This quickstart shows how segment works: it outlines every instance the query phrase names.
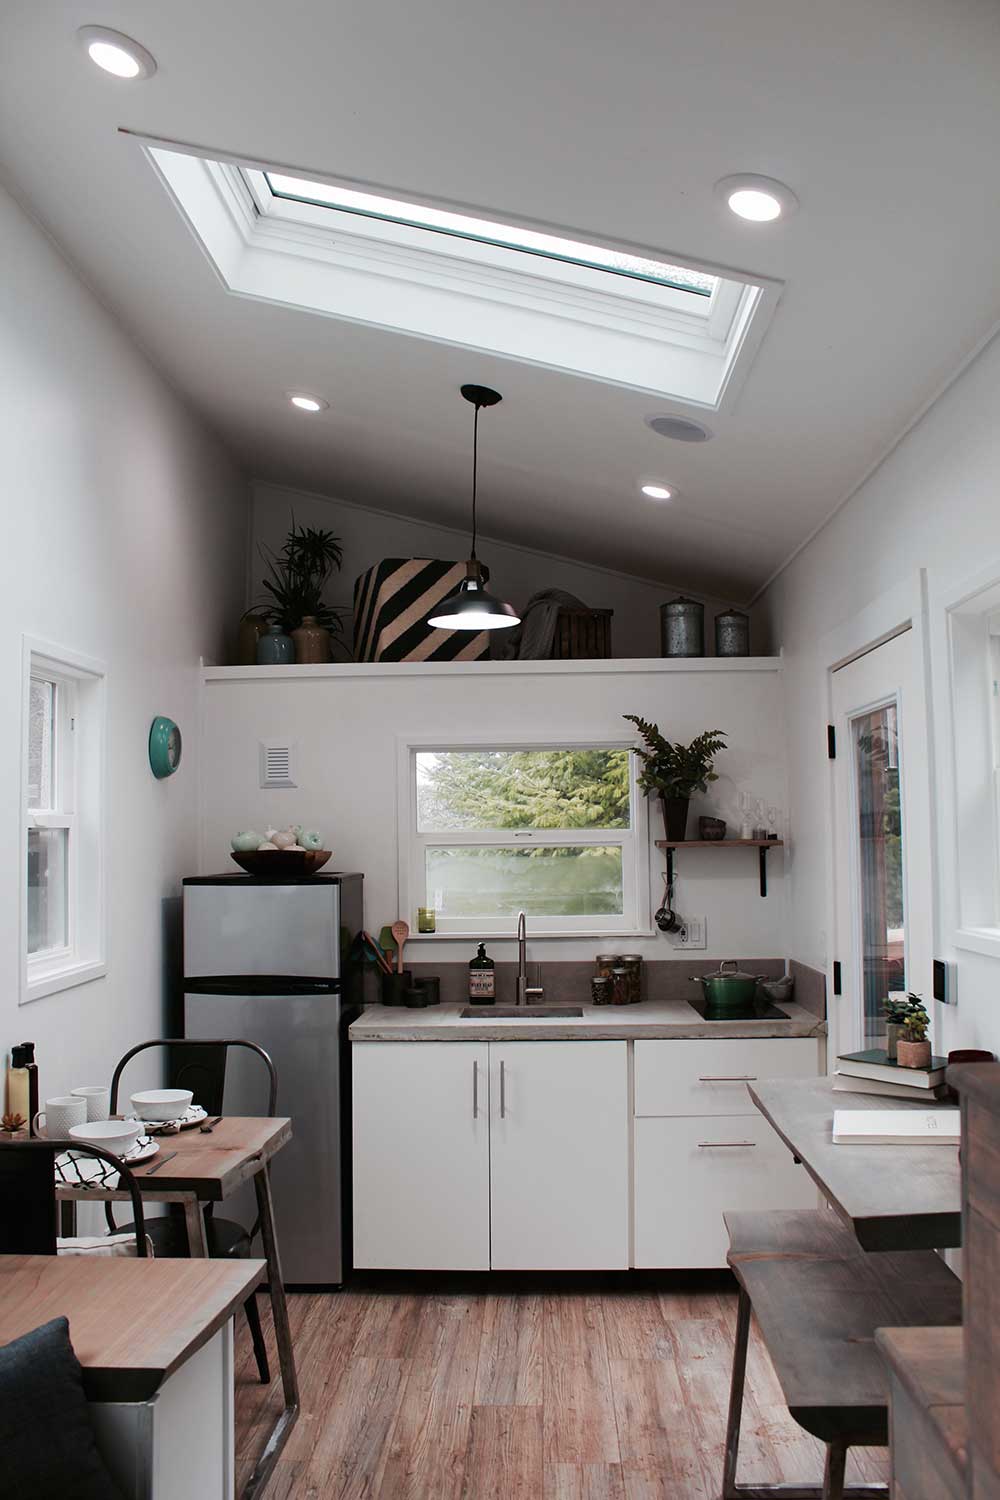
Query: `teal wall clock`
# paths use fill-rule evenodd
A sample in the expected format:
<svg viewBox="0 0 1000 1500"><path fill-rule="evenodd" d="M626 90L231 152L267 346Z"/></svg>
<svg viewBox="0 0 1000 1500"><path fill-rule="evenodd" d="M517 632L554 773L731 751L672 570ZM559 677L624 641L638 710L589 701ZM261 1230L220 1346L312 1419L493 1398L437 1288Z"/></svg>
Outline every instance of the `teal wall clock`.
<svg viewBox="0 0 1000 1500"><path fill-rule="evenodd" d="M178 726L170 719L164 716L158 716L153 720L150 731L148 751L151 770L156 778L161 779L168 777L176 771L180 763L182 750L182 737Z"/></svg>

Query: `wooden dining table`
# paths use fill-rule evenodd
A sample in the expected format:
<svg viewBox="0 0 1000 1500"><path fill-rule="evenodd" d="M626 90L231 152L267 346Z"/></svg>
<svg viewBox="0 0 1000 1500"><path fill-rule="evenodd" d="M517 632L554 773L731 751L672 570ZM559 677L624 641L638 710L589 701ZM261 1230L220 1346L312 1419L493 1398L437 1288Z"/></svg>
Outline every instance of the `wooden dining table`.
<svg viewBox="0 0 1000 1500"><path fill-rule="evenodd" d="M834 1144L832 1136L834 1110L900 1110L924 1108L921 1103L834 1090L829 1078L764 1080L747 1085L752 1100L819 1188L834 1209L853 1230L863 1249L873 1251L957 1248L962 1243L961 1178L958 1149L955 1145Z"/></svg>
<svg viewBox="0 0 1000 1500"><path fill-rule="evenodd" d="M268 1437L265 1447L243 1492L243 1500L253 1500L263 1490L299 1413L298 1382L282 1275L269 1172L269 1161L292 1139L291 1120L285 1117L227 1117L206 1129L196 1127L157 1137L158 1154L147 1161L129 1167L144 1199L183 1206L191 1257L208 1256L203 1205L220 1203L242 1185L251 1181L255 1190L282 1383L284 1405ZM64 1233L74 1233L74 1205L81 1201L131 1201L128 1192L90 1183L78 1186L60 1183L56 1195L64 1206Z"/></svg>

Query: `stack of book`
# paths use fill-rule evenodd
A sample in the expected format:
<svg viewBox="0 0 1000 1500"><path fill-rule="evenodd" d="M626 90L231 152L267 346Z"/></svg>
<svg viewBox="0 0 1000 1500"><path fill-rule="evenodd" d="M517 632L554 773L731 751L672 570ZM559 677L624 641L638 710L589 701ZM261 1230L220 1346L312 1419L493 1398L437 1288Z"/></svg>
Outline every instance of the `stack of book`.
<svg viewBox="0 0 1000 1500"><path fill-rule="evenodd" d="M889 1057L885 1048L876 1048L838 1056L832 1089L839 1091L917 1100L926 1104L945 1095L945 1080L946 1058L933 1056L927 1069L903 1067Z"/></svg>

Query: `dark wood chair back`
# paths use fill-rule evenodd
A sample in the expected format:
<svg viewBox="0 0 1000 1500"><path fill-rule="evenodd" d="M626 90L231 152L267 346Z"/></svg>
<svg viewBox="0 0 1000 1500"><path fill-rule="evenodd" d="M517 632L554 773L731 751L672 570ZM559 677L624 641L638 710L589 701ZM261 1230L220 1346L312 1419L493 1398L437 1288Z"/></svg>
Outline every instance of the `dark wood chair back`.
<svg viewBox="0 0 1000 1500"><path fill-rule="evenodd" d="M141 1195L133 1174L111 1153L95 1146L70 1140L25 1139L0 1142L0 1254L35 1254L54 1255L57 1249L56 1156L66 1152L100 1159L114 1168L118 1175L118 1186L131 1195L138 1256L146 1258L148 1251Z"/></svg>
<svg viewBox="0 0 1000 1500"><path fill-rule="evenodd" d="M137 1045L124 1055L115 1068L111 1085L111 1113L117 1113L119 1085L122 1075L129 1062L140 1053L153 1048L167 1048L167 1087L191 1089L194 1096L194 1102L204 1108L209 1116L223 1114L226 1076L229 1048L240 1047L257 1054L266 1069L268 1080L268 1100L266 1114L273 1117L277 1110L277 1072L272 1059L258 1044L242 1039L208 1039L162 1038L147 1041Z"/></svg>

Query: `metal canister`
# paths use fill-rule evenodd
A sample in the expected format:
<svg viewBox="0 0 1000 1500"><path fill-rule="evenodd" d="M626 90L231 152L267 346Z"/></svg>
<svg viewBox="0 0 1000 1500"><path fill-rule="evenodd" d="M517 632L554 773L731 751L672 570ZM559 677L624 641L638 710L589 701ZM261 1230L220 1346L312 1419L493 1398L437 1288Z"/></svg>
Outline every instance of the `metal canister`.
<svg viewBox="0 0 1000 1500"><path fill-rule="evenodd" d="M622 959L620 955L616 954L599 954L596 958L596 966L598 975L606 977L610 979L615 968L621 965Z"/></svg>
<svg viewBox="0 0 1000 1500"><path fill-rule="evenodd" d="M694 600L680 596L660 606L661 642L661 655L666 658L702 657L705 653L704 644L704 605Z"/></svg>
<svg viewBox="0 0 1000 1500"><path fill-rule="evenodd" d="M721 613L715 617L715 649L717 657L744 657L750 655L749 636L749 615L734 608Z"/></svg>
<svg viewBox="0 0 1000 1500"><path fill-rule="evenodd" d="M642 996L643 961L642 955L626 954L621 957L621 965L626 970L629 999L629 1003L640 1003Z"/></svg>
<svg viewBox="0 0 1000 1500"><path fill-rule="evenodd" d="M610 975L597 974L591 978L591 997L593 1005L607 1005L611 1003L613 986Z"/></svg>
<svg viewBox="0 0 1000 1500"><path fill-rule="evenodd" d="M614 1006L630 1004L629 989L629 978L627 969L623 966L617 966L612 972L611 978L612 986L611 1002Z"/></svg>

